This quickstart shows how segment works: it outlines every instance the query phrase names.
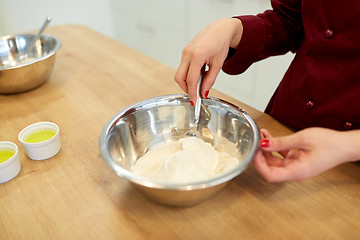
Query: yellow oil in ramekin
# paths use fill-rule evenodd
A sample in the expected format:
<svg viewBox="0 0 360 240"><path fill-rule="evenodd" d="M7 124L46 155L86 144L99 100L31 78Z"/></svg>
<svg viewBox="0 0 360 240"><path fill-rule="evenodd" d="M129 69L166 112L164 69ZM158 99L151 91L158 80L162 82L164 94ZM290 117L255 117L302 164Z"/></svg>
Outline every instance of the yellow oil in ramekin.
<svg viewBox="0 0 360 240"><path fill-rule="evenodd" d="M24 139L24 142L31 143L37 143L45 141L55 136L56 132L52 130L45 129L33 133L28 136Z"/></svg>

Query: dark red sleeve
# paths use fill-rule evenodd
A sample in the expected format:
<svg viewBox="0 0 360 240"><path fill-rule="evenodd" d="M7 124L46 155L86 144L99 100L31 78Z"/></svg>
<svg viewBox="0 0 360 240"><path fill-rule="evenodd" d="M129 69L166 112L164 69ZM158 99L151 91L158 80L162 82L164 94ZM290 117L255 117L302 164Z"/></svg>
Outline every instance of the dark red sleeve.
<svg viewBox="0 0 360 240"><path fill-rule="evenodd" d="M284 54L290 51L296 51L301 42L303 34L303 28L301 16L301 0L273 0L272 2L273 10L268 10L261 14L254 16L238 16L243 25L243 35L240 43L233 55L226 60L223 66L223 71L229 74L239 74L243 72L253 63L262 59L272 56Z"/></svg>

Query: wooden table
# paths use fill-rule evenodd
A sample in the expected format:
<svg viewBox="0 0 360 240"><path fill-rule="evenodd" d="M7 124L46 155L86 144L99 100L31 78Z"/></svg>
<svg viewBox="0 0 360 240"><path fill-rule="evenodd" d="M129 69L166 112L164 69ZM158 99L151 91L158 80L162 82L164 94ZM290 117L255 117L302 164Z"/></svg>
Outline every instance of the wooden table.
<svg viewBox="0 0 360 240"><path fill-rule="evenodd" d="M18 176L9 182L0 184L0 239L181 239L358 239L360 235L360 164L345 164L305 182L271 184L265 183L259 174L251 167L232 181L220 194L198 205L191 207L168 207L150 202L137 192L129 183L112 172L100 156L98 144L99 136L106 122L119 111L131 104L151 97L182 92L173 80L175 70L83 26L66 25L49 28L47 32L59 37L63 44L58 54L53 72L48 82L33 91L14 95L0 95L0 140L12 141L19 146L22 169ZM18 133L27 125L40 121L52 121L58 124L61 130L61 151L52 159L41 161L34 161L27 158L17 138ZM222 98L244 108L255 120L261 128L267 128L275 135L284 135L292 132L268 116L212 89L210 95Z"/></svg>

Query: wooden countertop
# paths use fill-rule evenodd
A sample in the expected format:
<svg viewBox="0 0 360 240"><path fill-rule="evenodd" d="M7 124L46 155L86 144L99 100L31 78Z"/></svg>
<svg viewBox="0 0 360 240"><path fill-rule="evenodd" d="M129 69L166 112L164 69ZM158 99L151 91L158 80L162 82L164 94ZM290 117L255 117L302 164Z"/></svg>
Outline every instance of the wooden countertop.
<svg viewBox="0 0 360 240"><path fill-rule="evenodd" d="M312 179L301 183L289 183L269 184L264 182L259 174L251 167L232 181L220 194L196 206L183 208L158 205L147 200L134 189L129 183L112 172L100 156L98 144L99 136L106 122L122 109L138 101L157 96L182 92L173 80L174 70L86 27L74 25L65 25L49 28L46 32L62 39L62 47L57 54L54 70L48 82L33 91L14 95L0 95L0 139L14 142L19 146L22 169L16 178L0 185L0 239L187 239L359 239L360 207L360 164L344 164ZM16 136L27 125L40 121L52 121L58 124L61 130L61 151L53 158L42 161L34 161L27 158ZM261 128L267 128L275 135L283 135L292 132L268 116L212 89L210 95L225 99L243 108L251 115Z"/></svg>

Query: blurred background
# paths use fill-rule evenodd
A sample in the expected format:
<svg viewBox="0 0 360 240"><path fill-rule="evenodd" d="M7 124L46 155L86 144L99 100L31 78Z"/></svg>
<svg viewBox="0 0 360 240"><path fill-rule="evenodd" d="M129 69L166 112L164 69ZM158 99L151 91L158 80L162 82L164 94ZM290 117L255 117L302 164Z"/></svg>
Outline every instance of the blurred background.
<svg viewBox="0 0 360 240"><path fill-rule="evenodd" d="M49 27L62 24L78 24L85 25L137 50L175 69L180 62L182 50L201 29L216 19L223 17L229 17L246 14L255 14L271 8L270 0L60 0L0 0L0 34L3 35L23 33L39 29L47 16L53 19ZM254 64L243 74L236 76L230 76L224 73L220 72L214 88L251 106L263 111L293 57L292 52L282 56L273 57Z"/></svg>

